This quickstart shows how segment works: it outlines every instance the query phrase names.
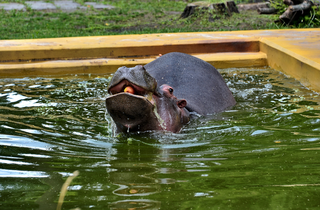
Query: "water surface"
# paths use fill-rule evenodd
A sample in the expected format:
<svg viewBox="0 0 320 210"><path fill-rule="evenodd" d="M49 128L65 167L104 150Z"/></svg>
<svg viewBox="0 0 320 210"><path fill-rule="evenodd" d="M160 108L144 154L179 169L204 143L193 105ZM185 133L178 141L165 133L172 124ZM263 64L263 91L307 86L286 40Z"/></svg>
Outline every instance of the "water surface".
<svg viewBox="0 0 320 210"><path fill-rule="evenodd" d="M0 209L56 209L61 186L74 170L78 170L81 174L74 179L68 189L62 208L67 209L79 208L84 209L318 209L320 205L320 164L319 160L320 140L320 98L318 94L307 89L297 81L271 69L226 69L220 71L237 100L237 105L226 112L208 117L195 119L178 134L163 132L149 132L137 134L113 136L111 119L105 112L104 100L107 95L106 89L111 75L98 76L72 76L60 78L34 78L0 79Z"/></svg>

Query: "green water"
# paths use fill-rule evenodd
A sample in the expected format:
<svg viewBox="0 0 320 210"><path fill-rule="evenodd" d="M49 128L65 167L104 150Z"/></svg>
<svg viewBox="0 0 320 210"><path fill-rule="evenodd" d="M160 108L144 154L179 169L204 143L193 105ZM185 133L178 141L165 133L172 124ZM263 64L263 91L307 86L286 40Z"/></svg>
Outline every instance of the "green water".
<svg viewBox="0 0 320 210"><path fill-rule="evenodd" d="M104 100L107 94L108 74L102 77L90 76L75 76L63 78L42 78L0 79L0 209L56 209L61 186L75 169L81 173L74 179L69 187L61 209L248 209L320 209L320 99L319 95L307 89L295 80L270 69L264 69L232 69L220 70L238 102L231 110L206 118L195 119L178 134L158 132L151 132L113 137L111 119L105 113Z"/></svg>

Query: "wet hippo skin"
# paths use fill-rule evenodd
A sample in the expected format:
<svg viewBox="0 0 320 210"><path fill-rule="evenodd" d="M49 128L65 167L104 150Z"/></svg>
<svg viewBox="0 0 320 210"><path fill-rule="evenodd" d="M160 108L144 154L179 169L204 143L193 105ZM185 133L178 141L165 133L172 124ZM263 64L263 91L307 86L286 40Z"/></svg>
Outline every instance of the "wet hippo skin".
<svg viewBox="0 0 320 210"><path fill-rule="evenodd" d="M201 115L205 115L223 111L236 104L234 97L219 72L210 64L193 56L184 53L173 52L164 55L146 65L145 68L151 76L155 78L159 86L163 84L167 84L173 87L175 96L178 98L185 98L188 104L186 108L190 111L194 111Z"/></svg>

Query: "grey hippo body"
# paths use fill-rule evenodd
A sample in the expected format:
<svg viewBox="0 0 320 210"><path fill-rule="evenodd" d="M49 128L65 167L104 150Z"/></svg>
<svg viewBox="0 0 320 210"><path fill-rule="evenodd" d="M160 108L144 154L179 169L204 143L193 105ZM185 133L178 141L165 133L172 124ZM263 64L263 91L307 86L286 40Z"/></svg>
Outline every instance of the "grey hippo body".
<svg viewBox="0 0 320 210"><path fill-rule="evenodd" d="M144 66L137 66L132 68L122 67L117 70L112 79L109 86L108 91L111 95L106 100L106 105L108 112L115 122L118 132L155 130L165 130L173 132L179 132L184 124L188 123L191 111L204 116L224 111L228 108L236 104L234 97L219 72L210 64L193 56L184 53L172 52L164 55Z"/></svg>

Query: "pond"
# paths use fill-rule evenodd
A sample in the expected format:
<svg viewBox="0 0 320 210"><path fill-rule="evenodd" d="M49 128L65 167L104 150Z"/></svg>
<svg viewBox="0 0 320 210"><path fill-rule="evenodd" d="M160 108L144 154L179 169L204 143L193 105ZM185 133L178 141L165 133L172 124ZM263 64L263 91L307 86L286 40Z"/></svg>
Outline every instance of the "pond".
<svg viewBox="0 0 320 210"><path fill-rule="evenodd" d="M61 209L235 209L318 209L320 205L320 98L318 94L307 89L297 81L269 68L253 69L239 69L233 68L220 70L237 101L237 105L225 112L205 118L201 117L186 125L181 133L155 132L114 136L110 117L105 112L104 100L107 95L107 86L111 76L76 75L58 78L28 78L0 79L0 209L56 209L61 187L66 180L77 169L80 174L71 181Z"/></svg>

